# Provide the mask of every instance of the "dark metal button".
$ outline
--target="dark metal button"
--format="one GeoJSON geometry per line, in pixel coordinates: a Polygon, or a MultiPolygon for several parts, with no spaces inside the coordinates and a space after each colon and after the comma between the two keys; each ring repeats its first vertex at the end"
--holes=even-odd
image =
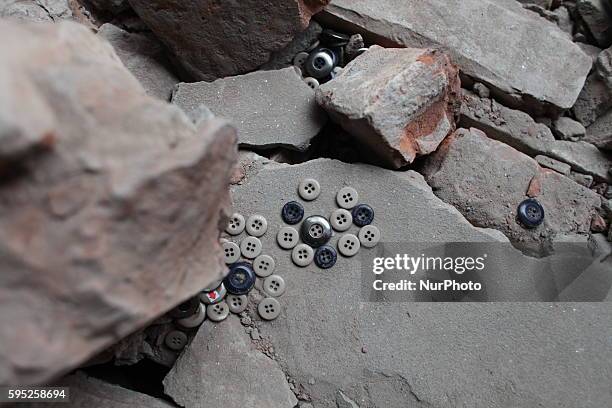
{"type": "Polygon", "coordinates": [[[239,262],[231,265],[229,274],[227,276],[224,280],[224,284],[228,292],[237,295],[247,294],[255,284],[256,276],[251,264],[247,262],[239,262]]]}
{"type": "Polygon", "coordinates": [[[365,204],[359,204],[352,209],[352,215],[354,224],[361,227],[368,225],[372,223],[374,219],[374,211],[369,205],[365,204]]]}
{"type": "Polygon", "coordinates": [[[328,245],[323,245],[316,250],[314,259],[316,265],[320,268],[324,269],[328,269],[334,266],[337,260],[337,254],[336,250],[332,247],[328,245]]]}
{"type": "Polygon", "coordinates": [[[194,315],[198,310],[200,302],[199,297],[200,296],[196,296],[180,304],[170,311],[169,314],[172,318],[176,319],[180,319],[194,315]]]}
{"type": "Polygon", "coordinates": [[[328,77],[336,65],[336,56],[331,50],[324,48],[318,48],[311,52],[304,66],[307,73],[313,78],[320,79],[328,77]]]}
{"type": "Polygon", "coordinates": [[[304,210],[303,206],[299,203],[295,201],[292,201],[285,204],[282,209],[282,218],[284,222],[290,225],[294,225],[300,222],[304,215],[304,210]]]}
{"type": "Polygon", "coordinates": [[[303,242],[314,248],[320,247],[328,242],[332,235],[332,230],[329,221],[323,217],[319,216],[310,216],[302,223],[301,230],[301,237],[303,242]]]}
{"type": "Polygon", "coordinates": [[[540,225],[543,221],[545,216],[544,209],[540,203],[535,199],[531,198],[525,200],[519,204],[518,209],[518,219],[525,227],[530,228],[534,228],[540,225]]]}

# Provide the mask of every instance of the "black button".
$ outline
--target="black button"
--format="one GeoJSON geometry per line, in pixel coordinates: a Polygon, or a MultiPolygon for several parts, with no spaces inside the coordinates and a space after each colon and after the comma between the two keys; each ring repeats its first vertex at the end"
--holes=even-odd
{"type": "Polygon", "coordinates": [[[323,245],[316,250],[315,255],[314,261],[317,266],[323,269],[328,269],[335,265],[337,258],[337,254],[336,250],[332,247],[328,245],[323,245]]]}
{"type": "Polygon", "coordinates": [[[352,209],[352,215],[354,224],[361,227],[368,225],[372,223],[374,218],[374,211],[369,205],[365,204],[359,204],[352,209]]]}
{"type": "Polygon", "coordinates": [[[350,36],[328,29],[322,31],[319,37],[320,41],[324,44],[331,47],[340,47],[348,44],[350,40],[350,36]]]}
{"type": "Polygon", "coordinates": [[[304,66],[305,70],[311,77],[319,79],[325,78],[330,75],[333,69],[337,64],[337,57],[335,53],[329,49],[325,48],[317,48],[311,52],[304,66]]]}
{"type": "Polygon", "coordinates": [[[255,273],[251,264],[247,262],[238,262],[230,266],[230,270],[227,276],[225,277],[224,282],[225,287],[229,293],[236,295],[241,295],[246,294],[251,290],[255,283],[256,277],[255,273]]]}
{"type": "Polygon", "coordinates": [[[314,248],[320,247],[328,242],[332,235],[332,230],[329,221],[323,217],[319,216],[310,216],[302,223],[301,230],[301,238],[304,243],[314,248]]]}
{"type": "Polygon", "coordinates": [[[200,304],[199,295],[192,298],[180,304],[169,312],[170,317],[177,319],[180,319],[192,316],[197,312],[200,304]]]}
{"type": "Polygon", "coordinates": [[[540,203],[535,199],[531,198],[525,200],[519,204],[517,214],[519,220],[525,227],[530,228],[535,228],[543,222],[544,218],[544,209],[540,203]]]}
{"type": "Polygon", "coordinates": [[[299,203],[295,201],[292,201],[285,204],[282,209],[282,218],[285,223],[292,225],[299,223],[302,219],[304,215],[304,210],[303,206],[299,203]]]}

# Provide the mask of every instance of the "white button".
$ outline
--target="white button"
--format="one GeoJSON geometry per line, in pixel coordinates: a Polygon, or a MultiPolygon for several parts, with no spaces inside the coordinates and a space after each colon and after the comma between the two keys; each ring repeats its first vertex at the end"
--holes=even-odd
{"type": "Polygon", "coordinates": [[[231,294],[226,297],[226,302],[228,305],[230,312],[235,313],[233,314],[238,314],[242,312],[247,309],[248,303],[248,297],[245,295],[235,295],[231,294]]]}
{"type": "Polygon", "coordinates": [[[331,75],[332,79],[333,79],[342,73],[343,69],[342,67],[338,66],[337,66],[332,70],[331,75]]]}
{"type": "Polygon", "coordinates": [[[244,218],[240,213],[235,213],[231,215],[226,228],[226,232],[231,235],[238,235],[244,231],[246,223],[244,218]]]}
{"type": "Polygon", "coordinates": [[[350,209],[357,205],[359,197],[358,192],[352,187],[345,187],[340,189],[337,194],[336,199],[338,206],[344,209],[350,209]]]}
{"type": "Polygon", "coordinates": [[[311,201],[316,199],[319,195],[321,191],[321,187],[317,180],[309,178],[310,179],[305,179],[301,181],[298,191],[301,198],[307,201],[311,201]]]}
{"type": "Polygon", "coordinates": [[[377,245],[381,238],[381,234],[378,228],[372,225],[368,225],[361,228],[358,235],[362,246],[367,248],[371,248],[377,245]]]}
{"type": "Polygon", "coordinates": [[[293,249],[292,254],[292,259],[294,263],[298,266],[303,267],[310,265],[314,259],[314,250],[309,246],[305,244],[299,244],[293,249]]]}
{"type": "Polygon", "coordinates": [[[222,243],[222,247],[224,256],[224,260],[226,264],[231,264],[237,262],[240,258],[241,252],[240,247],[235,243],[230,241],[226,241],[222,243]]]}
{"type": "Polygon", "coordinates": [[[352,223],[352,214],[347,210],[342,208],[336,210],[331,214],[330,219],[330,223],[333,228],[337,231],[342,232],[347,230],[351,227],[352,223]]]}
{"type": "Polygon", "coordinates": [[[249,259],[253,259],[260,255],[262,250],[262,243],[258,238],[250,236],[242,240],[240,247],[241,252],[244,257],[249,259]]]}
{"type": "Polygon", "coordinates": [[[299,240],[299,234],[295,228],[291,227],[282,227],[279,231],[277,235],[277,242],[280,247],[284,249],[292,249],[298,244],[299,240]]]}
{"type": "Polygon", "coordinates": [[[305,52],[300,52],[295,56],[293,60],[293,64],[298,67],[302,67],[308,58],[309,57],[309,53],[305,52]]]}
{"type": "Polygon", "coordinates": [[[351,257],[358,253],[360,246],[360,242],[357,236],[350,234],[344,234],[338,241],[337,247],[339,252],[343,255],[347,257],[351,257]]]}
{"type": "Polygon", "coordinates": [[[317,79],[310,77],[306,77],[308,78],[304,78],[304,81],[311,89],[316,90],[320,85],[319,81],[317,79]]]}
{"type": "Polygon", "coordinates": [[[275,297],[279,297],[283,295],[285,291],[286,287],[285,281],[281,276],[277,275],[271,275],[264,280],[263,284],[263,288],[266,294],[275,297]]]}
{"type": "Polygon", "coordinates": [[[224,299],[227,293],[226,288],[222,282],[219,287],[212,291],[208,292],[202,292],[200,295],[200,301],[205,304],[208,305],[220,302],[224,299]]]}
{"type": "Polygon", "coordinates": [[[179,351],[185,347],[187,343],[187,335],[182,332],[177,330],[173,330],[166,334],[164,341],[167,347],[172,350],[179,351]]]}
{"type": "Polygon", "coordinates": [[[200,302],[199,308],[196,314],[192,315],[192,316],[177,320],[176,323],[185,328],[194,328],[202,324],[206,317],[206,306],[200,302]]]}
{"type": "Polygon", "coordinates": [[[274,320],[280,315],[281,309],[280,303],[274,298],[265,298],[259,303],[258,308],[258,312],[261,317],[266,320],[274,320]]]}
{"type": "Polygon", "coordinates": [[[265,234],[267,230],[268,225],[267,221],[263,216],[259,215],[253,215],[247,220],[246,225],[246,229],[248,234],[255,237],[259,237],[265,234]]]}
{"type": "Polygon", "coordinates": [[[275,268],[275,263],[274,259],[270,256],[265,254],[257,257],[253,262],[253,267],[254,271],[258,277],[264,278],[270,276],[273,272],[275,268]]]}
{"type": "Polygon", "coordinates": [[[212,305],[208,307],[206,312],[207,316],[210,320],[215,322],[219,322],[227,318],[229,314],[229,308],[226,302],[222,300],[222,302],[212,305]]]}

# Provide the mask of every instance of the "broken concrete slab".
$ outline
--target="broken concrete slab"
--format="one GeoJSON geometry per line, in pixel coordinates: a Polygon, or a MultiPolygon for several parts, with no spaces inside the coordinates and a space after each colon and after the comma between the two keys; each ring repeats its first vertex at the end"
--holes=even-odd
{"type": "Polygon", "coordinates": [[[317,101],[329,114],[332,119],[339,124],[370,152],[373,161],[379,161],[390,168],[399,168],[413,162],[419,156],[433,152],[447,135],[454,131],[460,104],[460,83],[457,70],[445,53],[428,49],[387,49],[373,45],[369,50],[348,64],[337,77],[317,89],[316,94],[317,101]]]}
{"type": "Polygon", "coordinates": [[[612,107],[612,93],[606,84],[595,71],[588,77],[584,87],[572,109],[577,120],[581,122],[587,128],[596,121],[596,119],[612,107]]]}
{"type": "Polygon", "coordinates": [[[535,158],[536,162],[542,166],[550,169],[554,170],[559,173],[567,176],[570,175],[571,170],[571,166],[567,164],[546,156],[541,155],[537,155],[535,158]]]}
{"type": "Polygon", "coordinates": [[[610,110],[596,120],[587,130],[587,134],[584,141],[592,144],[603,150],[612,151],[612,110],[610,110]]]}
{"type": "Polygon", "coordinates": [[[153,37],[138,33],[130,33],[110,24],[105,24],[100,27],[98,34],[110,43],[121,60],[131,73],[138,79],[149,95],[168,101],[175,87],[180,80],[173,74],[171,64],[165,53],[165,47],[153,37]]]}
{"type": "Polygon", "coordinates": [[[586,129],[581,123],[574,120],[568,117],[564,117],[557,118],[552,124],[552,128],[553,132],[558,139],[570,141],[577,141],[584,137],[586,133],[586,129]]]}
{"type": "Polygon", "coordinates": [[[551,145],[547,153],[549,156],[562,161],[570,165],[573,169],[583,173],[593,175],[596,179],[611,182],[612,176],[609,172],[612,163],[611,156],[601,151],[592,144],[581,141],[576,142],[566,141],[557,141],[551,145]]]}
{"type": "Polygon", "coordinates": [[[211,81],[220,78],[250,72],[269,61],[273,52],[281,50],[300,32],[307,28],[312,15],[320,11],[330,0],[248,0],[237,2],[226,2],[211,4],[206,0],[189,0],[178,3],[170,0],[128,0],[132,7],[151,29],[169,48],[176,56],[187,72],[197,80],[211,81]]]}
{"type": "Polygon", "coordinates": [[[229,408],[256,407],[294,408],[298,401],[290,389],[285,375],[276,362],[257,349],[241,324],[239,317],[231,315],[219,325],[208,320],[201,326],[192,342],[185,350],[164,380],[164,392],[182,407],[189,408],[208,406],[221,406],[229,408]]]}
{"type": "Polygon", "coordinates": [[[589,31],[600,47],[604,48],[612,45],[612,20],[610,17],[609,12],[610,4],[606,4],[608,0],[578,0],[576,3],[576,10],[587,27],[589,31]]]}
{"type": "Polygon", "coordinates": [[[517,102],[525,108],[538,108],[542,104],[564,109],[570,108],[578,96],[591,66],[591,60],[555,24],[543,22],[540,17],[522,7],[518,2],[510,0],[475,0],[450,3],[442,0],[383,0],[379,1],[363,0],[336,0],[325,9],[320,19],[328,24],[364,34],[370,41],[386,46],[427,47],[442,47],[449,52],[463,73],[493,88],[497,94],[523,98],[517,102]],[[505,51],[500,53],[501,43],[505,51]]]}
{"type": "Polygon", "coordinates": [[[232,120],[238,131],[240,146],[264,148],[285,147],[304,152],[327,121],[327,114],[316,105],[314,91],[303,82],[302,78],[293,67],[275,71],[259,71],[244,75],[220,79],[213,82],[179,83],[171,101],[180,107],[189,115],[201,105],[207,106],[215,115],[232,120]]]}
{"type": "Polygon", "coordinates": [[[142,87],[123,65],[111,47],[84,26],[69,22],[54,24],[1,21],[0,32],[0,112],[1,120],[26,140],[44,140],[43,145],[15,162],[0,161],[0,383],[20,385],[45,383],[70,370],[194,294],[225,272],[217,235],[229,209],[228,183],[236,155],[235,130],[222,120],[206,121],[196,128],[179,108],[146,95],[142,87]]]}

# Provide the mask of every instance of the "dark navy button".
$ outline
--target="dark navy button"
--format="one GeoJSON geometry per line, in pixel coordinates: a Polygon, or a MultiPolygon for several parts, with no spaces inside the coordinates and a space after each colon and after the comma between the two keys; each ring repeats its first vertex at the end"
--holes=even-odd
{"type": "Polygon", "coordinates": [[[317,266],[323,269],[328,269],[335,265],[337,258],[337,254],[336,250],[332,247],[328,245],[323,245],[316,250],[315,255],[314,261],[317,266]]]}
{"type": "Polygon", "coordinates": [[[179,319],[185,318],[194,315],[198,310],[200,302],[199,297],[200,296],[196,296],[180,304],[170,311],[169,314],[172,318],[179,319]]]}
{"type": "Polygon", "coordinates": [[[327,243],[330,239],[332,235],[332,229],[328,220],[320,216],[310,216],[302,223],[301,230],[301,237],[303,242],[312,247],[315,248],[319,247],[327,243]]]}
{"type": "Polygon", "coordinates": [[[352,209],[352,215],[354,224],[361,227],[368,225],[372,223],[374,219],[374,211],[369,205],[365,204],[359,204],[352,209]]]}
{"type": "Polygon", "coordinates": [[[543,222],[545,214],[544,213],[544,209],[540,203],[535,199],[531,198],[525,200],[519,204],[518,209],[518,219],[525,227],[530,228],[535,228],[543,222]]]}
{"type": "Polygon", "coordinates": [[[292,201],[285,204],[282,209],[282,218],[284,222],[290,225],[294,225],[300,222],[304,215],[304,210],[303,206],[299,203],[295,201],[292,201]]]}
{"type": "Polygon", "coordinates": [[[235,295],[241,295],[246,294],[251,290],[255,283],[256,277],[255,273],[251,264],[247,262],[240,262],[232,265],[231,264],[229,273],[224,280],[224,284],[228,292],[235,295]]]}

